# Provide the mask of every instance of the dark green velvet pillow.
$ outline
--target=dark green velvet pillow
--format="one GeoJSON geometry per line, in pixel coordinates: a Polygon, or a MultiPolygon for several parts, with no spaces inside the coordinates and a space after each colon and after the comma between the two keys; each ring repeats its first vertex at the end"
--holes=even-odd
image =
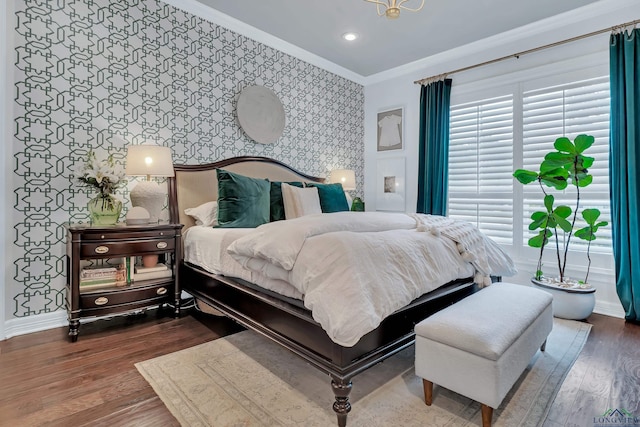
{"type": "Polygon", "coordinates": [[[348,203],[342,186],[340,183],[327,184],[307,183],[307,186],[312,187],[317,187],[318,190],[321,208],[323,213],[327,213],[343,211],[348,211],[349,209],[348,203]]]}
{"type": "Polygon", "coordinates": [[[256,179],[237,174],[217,168],[218,190],[218,226],[222,228],[251,228],[269,222],[270,212],[269,200],[270,196],[270,186],[269,181],[262,179],[256,179]]]}
{"type": "MultiPolygon", "coordinates": [[[[276,181],[271,181],[270,184],[270,221],[276,221],[285,219],[285,214],[283,201],[282,194],[282,182],[276,181]]],[[[301,188],[305,185],[301,182],[286,182],[287,184],[301,188]]]]}

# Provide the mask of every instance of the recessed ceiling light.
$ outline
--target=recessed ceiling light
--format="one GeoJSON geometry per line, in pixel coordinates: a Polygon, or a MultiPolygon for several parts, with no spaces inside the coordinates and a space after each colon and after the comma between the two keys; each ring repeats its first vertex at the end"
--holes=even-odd
{"type": "Polygon", "coordinates": [[[357,39],[359,37],[358,34],[350,32],[349,32],[342,35],[343,39],[347,40],[348,41],[353,41],[357,39]]]}

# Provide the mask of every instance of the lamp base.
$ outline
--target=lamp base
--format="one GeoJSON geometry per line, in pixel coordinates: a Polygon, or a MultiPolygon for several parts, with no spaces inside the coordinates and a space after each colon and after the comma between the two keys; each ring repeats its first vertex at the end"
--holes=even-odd
{"type": "Polygon", "coordinates": [[[162,208],[164,204],[166,195],[155,181],[141,181],[131,190],[130,194],[131,202],[133,207],[139,206],[145,208],[149,213],[149,223],[157,223],[161,214],[162,208]]]}
{"type": "Polygon", "coordinates": [[[141,225],[148,224],[150,216],[147,210],[140,206],[135,206],[128,210],[126,217],[126,225],[141,225]]]}

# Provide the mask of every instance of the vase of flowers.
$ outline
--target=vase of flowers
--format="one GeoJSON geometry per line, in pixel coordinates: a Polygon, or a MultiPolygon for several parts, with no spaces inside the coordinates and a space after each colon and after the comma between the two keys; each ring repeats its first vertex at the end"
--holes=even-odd
{"type": "Polygon", "coordinates": [[[97,225],[112,225],[117,223],[122,209],[122,202],[110,194],[104,195],[100,194],[89,201],[88,206],[91,223],[97,225]]]}
{"type": "Polygon", "coordinates": [[[117,223],[122,209],[122,202],[113,195],[114,191],[126,183],[124,171],[116,165],[112,155],[110,155],[105,159],[98,159],[94,152],[90,150],[87,161],[78,169],[75,175],[79,182],[88,187],[93,188],[99,191],[98,195],[89,201],[88,206],[91,223],[98,225],[111,225],[117,223]]]}

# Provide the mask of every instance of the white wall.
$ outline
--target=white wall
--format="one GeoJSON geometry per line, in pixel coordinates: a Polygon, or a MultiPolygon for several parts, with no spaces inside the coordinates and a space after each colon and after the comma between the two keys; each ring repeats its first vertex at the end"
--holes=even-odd
{"type": "Polygon", "coordinates": [[[8,41],[0,43],[0,56],[3,60],[0,66],[0,140],[2,169],[3,182],[0,186],[0,286],[0,340],[5,339],[5,311],[7,303],[6,284],[11,277],[8,271],[6,259],[11,244],[10,237],[10,214],[13,204],[10,197],[12,185],[11,159],[11,128],[10,124],[11,108],[10,84],[8,77],[12,57],[8,51],[8,46],[11,46],[12,34],[9,16],[11,16],[12,2],[6,2],[0,9],[0,28],[5,30],[1,38],[8,41]]]}
{"type": "MultiPolygon", "coordinates": [[[[571,13],[558,16],[430,58],[420,61],[405,67],[371,77],[365,88],[365,199],[367,210],[376,210],[376,196],[375,181],[377,160],[390,157],[406,157],[406,187],[405,208],[406,212],[415,212],[417,199],[418,144],[420,87],[414,81],[494,59],[617,25],[640,18],[640,3],[635,0],[601,1],[571,13]],[[400,151],[376,153],[376,119],[378,111],[384,111],[393,106],[405,106],[404,149],[400,151]]],[[[452,103],[471,86],[481,86],[490,94],[492,86],[502,85],[527,75],[541,78],[545,72],[551,76],[555,71],[554,63],[565,62],[565,68],[581,74],[585,67],[608,67],[608,32],[603,34],[567,44],[460,73],[449,75],[453,80],[452,103]]],[[[611,259],[601,264],[601,268],[592,269],[591,278],[597,289],[597,299],[596,312],[623,317],[623,311],[616,294],[611,259]]],[[[527,284],[536,265],[527,253],[515,255],[521,273],[511,280],[527,284]]]]}

